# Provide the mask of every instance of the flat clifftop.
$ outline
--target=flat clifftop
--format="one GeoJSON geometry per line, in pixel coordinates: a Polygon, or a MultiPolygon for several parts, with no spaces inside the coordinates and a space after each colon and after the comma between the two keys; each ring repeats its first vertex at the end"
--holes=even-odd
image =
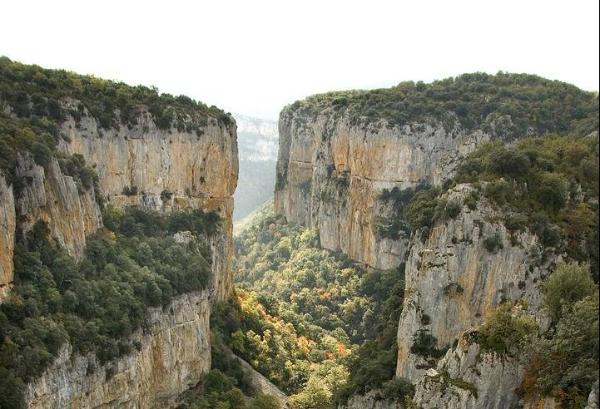
{"type": "Polygon", "coordinates": [[[329,115],[348,115],[354,123],[364,124],[385,122],[390,127],[435,121],[443,124],[446,129],[458,127],[468,130],[480,129],[491,131],[490,125],[494,120],[505,116],[510,117],[510,122],[501,130],[503,135],[513,137],[526,134],[541,134],[551,132],[569,132],[590,133],[598,123],[598,97],[596,93],[584,91],[567,83],[549,80],[535,75],[504,73],[494,75],[479,73],[466,74],[428,83],[407,81],[386,89],[338,91],[315,95],[287,106],[282,112],[282,117],[290,115],[309,118],[325,113],[329,115]]]}
{"type": "Polygon", "coordinates": [[[99,121],[100,127],[104,129],[117,128],[121,125],[135,125],[140,110],[148,109],[159,129],[168,129],[173,126],[179,130],[201,132],[201,127],[214,120],[223,125],[230,125],[235,122],[231,116],[215,106],[210,106],[182,95],[160,94],[157,89],[143,86],[132,86],[122,83],[74,73],[63,70],[46,69],[35,65],[27,65],[12,61],[5,57],[0,57],[0,101],[10,106],[15,114],[22,117],[33,115],[48,116],[57,121],[64,120],[68,115],[78,118],[86,110],[99,121]],[[70,106],[64,106],[64,100],[73,100],[77,102],[70,106]]]}

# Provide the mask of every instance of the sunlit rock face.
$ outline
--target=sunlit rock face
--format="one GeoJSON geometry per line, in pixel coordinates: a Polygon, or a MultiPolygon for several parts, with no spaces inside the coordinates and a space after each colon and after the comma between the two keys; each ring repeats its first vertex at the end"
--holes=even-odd
{"type": "Polygon", "coordinates": [[[0,174],[0,299],[7,294],[13,279],[13,259],[16,230],[19,229],[24,233],[28,232],[38,220],[47,223],[51,236],[73,257],[80,258],[84,253],[86,236],[95,232],[102,224],[100,210],[96,200],[94,188],[84,189],[77,185],[71,176],[64,175],[57,161],[53,159],[44,167],[37,165],[30,156],[19,156],[15,173],[16,177],[24,182],[15,193],[15,186],[7,184],[6,179],[0,174]]]}
{"type": "Polygon", "coordinates": [[[167,212],[179,210],[201,209],[218,213],[222,221],[218,232],[210,238],[213,257],[213,286],[216,299],[225,299],[232,291],[233,282],[231,273],[233,194],[237,185],[238,166],[236,124],[225,125],[210,117],[199,132],[186,132],[175,129],[161,130],[154,123],[150,114],[142,110],[134,126],[121,125],[118,129],[100,129],[95,118],[84,115],[77,124],[71,117],[62,124],[62,131],[68,136],[59,147],[66,152],[81,154],[89,165],[95,169],[99,176],[100,190],[107,204],[120,208],[130,205],[141,206],[148,209],[167,212]]]}
{"type": "MultiPolygon", "coordinates": [[[[448,348],[468,329],[481,325],[501,302],[524,300],[532,313],[544,325],[544,316],[540,312],[542,301],[541,283],[550,265],[557,259],[550,257],[544,260],[542,247],[534,235],[527,233],[511,234],[499,220],[504,219],[482,198],[472,210],[464,205],[457,217],[437,223],[424,240],[416,234],[412,239],[405,269],[406,277],[405,299],[398,329],[398,353],[397,376],[415,380],[431,366],[427,360],[410,352],[415,335],[421,330],[426,330],[437,339],[437,348],[448,348]],[[503,246],[493,251],[488,250],[483,242],[489,237],[498,237],[503,246]]],[[[462,203],[473,189],[470,185],[459,185],[445,195],[448,200],[462,203]]]]}
{"type": "Polygon", "coordinates": [[[407,251],[408,238],[402,235],[396,239],[382,237],[378,232],[378,225],[394,216],[394,208],[380,199],[383,190],[412,188],[422,183],[440,184],[452,174],[461,158],[475,149],[478,144],[490,139],[490,135],[480,130],[467,132],[459,128],[447,131],[442,125],[435,122],[391,127],[382,121],[367,124],[356,122],[348,115],[330,109],[310,115],[289,107],[282,111],[279,124],[280,146],[277,167],[277,182],[275,194],[275,210],[289,221],[318,228],[322,247],[341,252],[353,259],[375,268],[388,269],[397,267],[404,258],[407,251]]]}
{"type": "Polygon", "coordinates": [[[209,371],[211,366],[209,321],[210,317],[210,304],[208,291],[180,295],[166,307],[149,309],[149,326],[145,331],[139,330],[135,337],[140,346],[138,350],[104,365],[99,362],[94,354],[83,356],[72,353],[70,347],[64,347],[58,358],[41,376],[27,386],[26,397],[28,409],[82,409],[118,408],[123,409],[164,408],[172,407],[180,394],[198,383],[204,373],[209,371]]]}
{"type": "Polygon", "coordinates": [[[10,286],[13,280],[13,270],[14,238],[15,234],[16,220],[14,201],[14,196],[12,188],[7,183],[3,175],[0,173],[0,301],[7,295],[10,286]]]}

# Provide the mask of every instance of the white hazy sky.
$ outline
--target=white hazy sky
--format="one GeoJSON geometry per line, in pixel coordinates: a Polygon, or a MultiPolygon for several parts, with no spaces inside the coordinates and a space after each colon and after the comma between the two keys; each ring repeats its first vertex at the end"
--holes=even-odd
{"type": "Polygon", "coordinates": [[[391,86],[403,80],[432,80],[474,71],[496,72],[500,70],[532,73],[573,83],[587,90],[598,90],[599,66],[599,0],[407,1],[350,0],[254,1],[216,0],[212,1],[52,0],[0,0],[0,54],[21,62],[66,69],[134,84],[157,85],[162,92],[187,95],[233,112],[274,119],[283,106],[308,95],[329,90],[391,86]]]}

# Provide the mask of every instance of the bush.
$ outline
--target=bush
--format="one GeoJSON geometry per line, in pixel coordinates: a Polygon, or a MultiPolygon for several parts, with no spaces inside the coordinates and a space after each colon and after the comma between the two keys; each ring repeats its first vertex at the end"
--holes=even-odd
{"type": "Polygon", "coordinates": [[[564,309],[569,308],[576,302],[597,292],[598,290],[589,272],[589,266],[571,263],[571,264],[559,264],[556,269],[548,278],[543,286],[545,305],[554,323],[558,322],[564,309]]]}
{"type": "Polygon", "coordinates": [[[593,296],[587,297],[570,305],[566,304],[562,308],[561,318],[557,325],[555,335],[550,338],[541,340],[535,347],[535,353],[527,370],[523,387],[525,393],[532,394],[539,393],[556,397],[563,408],[583,408],[593,384],[597,380],[599,356],[598,295],[597,290],[593,296]]]}
{"type": "Polygon", "coordinates": [[[485,248],[491,253],[494,253],[501,249],[503,249],[503,243],[500,232],[496,231],[494,235],[486,238],[485,239],[483,243],[485,248]]]}
{"type": "Polygon", "coordinates": [[[519,351],[525,345],[531,335],[533,335],[538,328],[534,320],[524,315],[513,314],[511,305],[506,303],[499,306],[494,313],[478,331],[477,341],[482,351],[489,351],[501,354],[506,354],[519,351]]]}
{"type": "Polygon", "coordinates": [[[460,201],[452,200],[447,203],[445,207],[444,212],[445,219],[455,219],[460,213],[462,209],[462,205],[460,201]]]}
{"type": "Polygon", "coordinates": [[[428,357],[439,358],[443,356],[446,351],[442,349],[437,349],[437,338],[431,334],[430,330],[424,329],[419,329],[413,336],[412,342],[413,341],[412,345],[410,349],[411,353],[424,357],[428,357]]]}
{"type": "Polygon", "coordinates": [[[383,384],[383,386],[381,390],[382,394],[385,399],[391,399],[395,400],[399,402],[403,402],[407,397],[411,399],[414,395],[415,389],[413,385],[407,380],[403,378],[395,378],[383,384]]]}

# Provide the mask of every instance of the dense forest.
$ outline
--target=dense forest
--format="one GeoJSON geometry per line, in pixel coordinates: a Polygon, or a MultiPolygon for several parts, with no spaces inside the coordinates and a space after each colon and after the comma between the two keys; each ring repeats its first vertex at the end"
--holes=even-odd
{"type": "Polygon", "coordinates": [[[402,301],[403,284],[403,268],[385,272],[365,269],[340,253],[332,253],[320,248],[316,232],[308,228],[286,223],[284,219],[273,215],[272,205],[262,210],[253,221],[235,240],[235,268],[238,285],[235,299],[220,307],[215,324],[225,343],[237,354],[249,362],[290,396],[290,404],[295,408],[327,408],[346,399],[350,393],[383,387],[390,394],[402,394],[409,385],[397,385],[398,381],[390,383],[395,369],[395,346],[396,328],[402,301]]]}
{"type": "Polygon", "coordinates": [[[81,261],[74,260],[51,238],[45,222],[37,222],[32,230],[18,237],[15,252],[15,282],[9,298],[0,305],[0,392],[2,409],[24,407],[23,394],[24,384],[41,373],[55,358],[64,344],[68,342],[79,353],[95,352],[100,362],[104,363],[140,347],[129,337],[144,324],[147,307],[164,307],[175,295],[203,289],[207,286],[210,275],[210,253],[205,239],[219,221],[217,216],[196,211],[191,213],[176,213],[168,216],[132,209],[122,212],[107,207],[104,214],[105,228],[88,238],[85,256],[81,261]],[[172,234],[182,230],[190,231],[198,238],[188,243],[177,243],[172,234]]]}

